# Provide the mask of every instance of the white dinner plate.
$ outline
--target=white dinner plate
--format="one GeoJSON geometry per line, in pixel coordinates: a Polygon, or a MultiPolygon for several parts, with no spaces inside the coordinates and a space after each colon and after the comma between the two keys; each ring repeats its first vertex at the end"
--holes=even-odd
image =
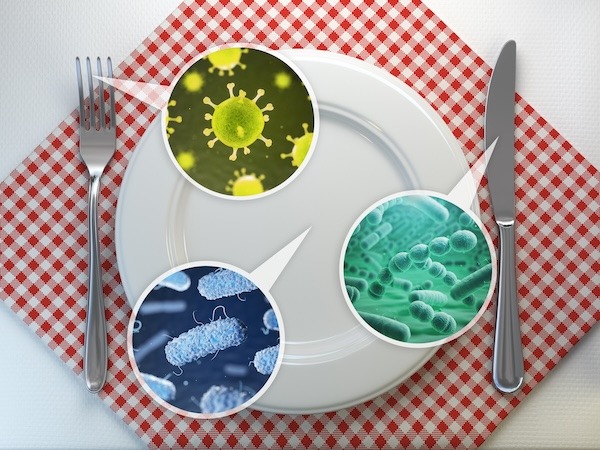
{"type": "Polygon", "coordinates": [[[218,198],[196,188],[179,174],[164,148],[160,119],[155,120],[135,150],[122,185],[117,208],[116,235],[118,266],[127,297],[132,306],[148,285],[160,274],[177,265],[196,260],[222,261],[251,272],[306,229],[313,227],[270,291],[282,314],[286,337],[285,355],[280,371],[269,389],[251,408],[278,413],[313,413],[337,410],[367,401],[392,388],[414,373],[433,355],[437,348],[403,348],[377,339],[357,322],[344,300],[339,280],[340,255],[343,243],[354,222],[365,209],[387,195],[409,189],[427,189],[447,194],[468,168],[458,143],[433,109],[407,86],[386,72],[359,60],[332,53],[309,50],[289,50],[282,53],[293,61],[307,77],[315,93],[320,113],[320,130],[314,154],[304,169],[294,181],[275,194],[242,202],[218,198]]]}

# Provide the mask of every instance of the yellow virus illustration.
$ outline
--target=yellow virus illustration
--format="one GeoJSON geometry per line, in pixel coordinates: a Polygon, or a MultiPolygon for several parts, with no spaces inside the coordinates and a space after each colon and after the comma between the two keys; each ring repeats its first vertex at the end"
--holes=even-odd
{"type": "Polygon", "coordinates": [[[208,141],[208,147],[213,148],[214,144],[218,141],[234,150],[228,159],[235,161],[237,157],[237,152],[241,147],[245,156],[250,153],[249,146],[259,139],[269,148],[272,144],[271,139],[265,138],[262,134],[265,124],[270,118],[262,112],[273,110],[273,106],[270,102],[262,109],[257,106],[257,100],[266,93],[263,89],[258,89],[256,96],[252,99],[247,99],[245,91],[239,89],[239,95],[235,96],[233,90],[236,83],[228,83],[229,98],[218,104],[213,103],[209,97],[205,97],[203,102],[215,108],[213,114],[205,113],[205,119],[211,121],[212,128],[205,128],[203,132],[206,137],[214,132],[215,138],[208,141]]]}
{"type": "Polygon", "coordinates": [[[273,83],[275,87],[279,88],[281,91],[290,87],[292,83],[292,78],[289,73],[288,73],[284,71],[280,71],[275,74],[273,83]]]}
{"type": "Polygon", "coordinates": [[[292,165],[295,167],[299,167],[304,160],[310,148],[312,141],[313,133],[308,132],[308,124],[303,122],[302,126],[304,130],[304,134],[301,137],[293,138],[289,135],[285,138],[290,142],[294,144],[292,151],[289,153],[281,153],[280,155],[282,159],[290,157],[292,160],[292,165]]]}
{"type": "Polygon", "coordinates": [[[195,165],[196,161],[195,154],[191,151],[183,151],[178,153],[176,157],[177,162],[182,169],[186,171],[190,169],[195,165]]]}
{"type": "Polygon", "coordinates": [[[254,173],[248,174],[246,168],[242,168],[234,171],[235,180],[229,180],[228,184],[225,188],[227,192],[231,192],[233,196],[246,196],[259,194],[265,191],[262,182],[266,177],[262,174],[258,176],[254,173]]]}
{"type": "MultiPolygon", "coordinates": [[[[167,112],[165,120],[166,131],[167,133],[167,137],[169,137],[174,133],[175,129],[169,126],[170,122],[181,123],[182,121],[182,117],[180,116],[173,117],[169,115],[168,109],[167,107],[167,112]]],[[[176,106],[176,100],[172,100],[168,102],[168,107],[176,106]]]]}
{"type": "Polygon", "coordinates": [[[213,73],[216,69],[221,77],[227,72],[230,77],[234,74],[233,70],[237,65],[242,69],[246,69],[246,65],[241,62],[242,53],[249,53],[248,49],[237,48],[228,48],[216,51],[208,55],[207,57],[212,66],[212,67],[208,69],[209,73],[213,73]]]}
{"type": "Polygon", "coordinates": [[[203,87],[205,82],[203,76],[199,73],[195,71],[191,71],[193,72],[186,73],[182,79],[182,84],[185,89],[189,92],[199,92],[203,87]]]}

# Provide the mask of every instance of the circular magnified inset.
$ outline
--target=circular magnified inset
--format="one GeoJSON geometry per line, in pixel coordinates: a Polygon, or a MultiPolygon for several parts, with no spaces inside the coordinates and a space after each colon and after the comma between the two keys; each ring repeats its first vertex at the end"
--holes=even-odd
{"type": "Polygon", "coordinates": [[[162,275],[149,286],[136,304],[131,317],[128,330],[128,352],[135,374],[143,387],[158,403],[179,414],[195,418],[215,418],[229,415],[248,407],[265,392],[279,369],[283,356],[283,331],[280,313],[269,294],[258,288],[243,271],[222,263],[202,262],[180,266],[162,275]]]}
{"type": "Polygon", "coordinates": [[[461,208],[442,194],[426,191],[407,191],[383,199],[364,212],[354,225],[345,241],[341,257],[340,278],[347,302],[355,316],[366,328],[377,336],[394,344],[412,347],[435,346],[456,338],[470,328],[486,309],[494,290],[496,275],[495,253],[490,236],[472,211],[461,208]]]}
{"type": "Polygon", "coordinates": [[[163,135],[170,157],[183,175],[199,188],[217,196],[235,199],[257,198],[276,191],[294,179],[309,160],[315,145],[318,132],[318,110],[313,92],[305,78],[291,61],[275,52],[261,47],[244,44],[214,48],[193,61],[176,81],[172,90],[167,107],[163,112],[163,135]]]}

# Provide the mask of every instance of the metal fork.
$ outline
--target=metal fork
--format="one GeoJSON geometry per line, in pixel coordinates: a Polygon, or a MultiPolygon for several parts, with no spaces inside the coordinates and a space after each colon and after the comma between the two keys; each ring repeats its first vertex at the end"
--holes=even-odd
{"type": "MultiPolygon", "coordinates": [[[[79,109],[80,125],[79,129],[80,145],[80,155],[87,168],[89,175],[89,211],[88,216],[89,250],[89,274],[87,315],[84,352],[84,369],[87,388],[94,393],[101,390],[106,380],[107,364],[107,348],[105,306],[103,294],[98,235],[97,210],[101,176],[114,155],[116,144],[116,133],[114,89],[109,85],[109,122],[106,121],[105,93],[103,80],[98,81],[98,99],[95,98],[95,89],[90,58],[86,59],[89,102],[86,106],[80,59],[76,57],[76,67],[79,95],[79,109]]],[[[97,75],[102,78],[102,64],[100,58],[97,58],[97,75]]],[[[112,66],[111,59],[107,58],[108,77],[112,78],[112,66]]]]}

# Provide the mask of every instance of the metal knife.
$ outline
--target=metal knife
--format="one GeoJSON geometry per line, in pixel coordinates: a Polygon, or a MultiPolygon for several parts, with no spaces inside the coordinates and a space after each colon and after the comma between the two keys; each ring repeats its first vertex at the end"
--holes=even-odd
{"type": "Polygon", "coordinates": [[[498,142],[488,162],[486,171],[495,219],[499,229],[500,243],[497,311],[493,363],[493,380],[496,388],[502,392],[509,393],[517,391],[523,383],[524,369],[518,304],[517,300],[515,254],[515,188],[514,173],[515,149],[514,145],[515,113],[516,43],[511,40],[503,46],[493,71],[489,86],[485,111],[485,145],[486,149],[498,137],[498,142]]]}

